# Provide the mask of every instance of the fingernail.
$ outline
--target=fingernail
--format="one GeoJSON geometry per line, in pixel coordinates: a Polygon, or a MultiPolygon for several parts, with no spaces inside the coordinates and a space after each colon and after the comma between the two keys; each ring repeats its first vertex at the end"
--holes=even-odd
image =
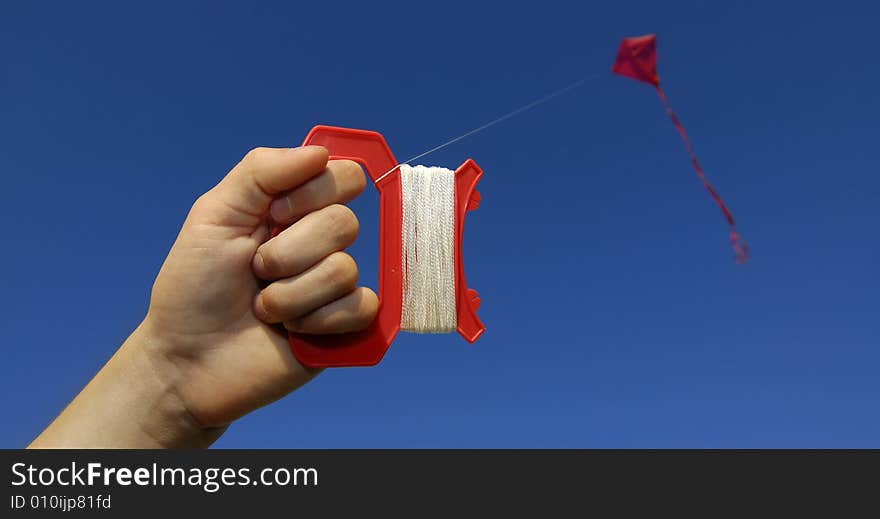
{"type": "Polygon", "coordinates": [[[264,261],[260,252],[258,251],[254,254],[253,263],[253,268],[255,272],[258,276],[264,275],[266,273],[266,269],[264,261]]]}
{"type": "Polygon", "coordinates": [[[319,149],[326,150],[326,148],[322,146],[318,145],[306,145],[292,148],[288,148],[291,153],[295,154],[317,150],[319,149]]]}
{"type": "Polygon", "coordinates": [[[274,220],[279,223],[284,223],[293,216],[293,205],[289,196],[285,196],[275,200],[270,204],[270,214],[273,219],[274,220]]]}
{"type": "Polygon", "coordinates": [[[254,313],[257,318],[262,321],[267,321],[269,318],[269,316],[263,305],[262,298],[259,293],[254,300],[254,313]]]}

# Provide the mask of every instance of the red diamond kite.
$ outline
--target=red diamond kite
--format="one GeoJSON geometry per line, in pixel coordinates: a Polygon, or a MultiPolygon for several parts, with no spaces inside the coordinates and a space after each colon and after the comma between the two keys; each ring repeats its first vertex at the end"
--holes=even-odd
{"type": "Polygon", "coordinates": [[[737,263],[744,263],[748,257],[748,246],[735,229],[735,220],[724,202],[708,181],[697,159],[690,141],[679,119],[672,110],[660,85],[656,69],[656,36],[652,34],[643,36],[623,38],[611,72],[650,84],[655,88],[664,105],[669,116],[683,140],[692,163],[705,188],[719,207],[727,220],[730,230],[730,238],[735,254],[737,263]]]}

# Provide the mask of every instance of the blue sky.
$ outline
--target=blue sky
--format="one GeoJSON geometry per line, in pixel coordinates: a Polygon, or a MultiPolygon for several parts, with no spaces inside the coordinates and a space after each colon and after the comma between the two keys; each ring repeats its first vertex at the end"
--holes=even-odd
{"type": "MultiPolygon", "coordinates": [[[[607,74],[549,103],[425,158],[425,164],[454,167],[470,156],[484,168],[481,208],[467,217],[464,258],[469,285],[480,292],[487,333],[473,346],[454,335],[400,335],[378,368],[330,370],[302,390],[235,423],[217,447],[879,447],[880,327],[878,295],[880,174],[877,164],[880,65],[874,33],[880,10],[874,3],[694,2],[430,3],[332,2],[149,4],[137,7],[108,3],[10,4],[0,13],[0,144],[3,178],[0,314],[0,400],[5,410],[0,447],[24,446],[74,396],[144,316],[153,279],[192,201],[216,182],[250,147],[297,145],[315,123],[378,129],[402,160],[587,74],[608,72],[621,36],[659,34],[659,72],[668,97],[690,134],[707,175],[728,202],[753,253],[749,264],[734,265],[723,218],[697,181],[678,136],[649,86],[607,74]]],[[[352,249],[367,284],[375,286],[378,196],[370,189],[352,205],[362,221],[362,235],[352,249]]]]}

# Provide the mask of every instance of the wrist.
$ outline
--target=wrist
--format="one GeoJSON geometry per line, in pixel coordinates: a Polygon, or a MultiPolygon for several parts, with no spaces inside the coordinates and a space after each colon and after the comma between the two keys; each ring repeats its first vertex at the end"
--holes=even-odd
{"type": "Polygon", "coordinates": [[[138,327],[119,350],[120,373],[124,377],[127,370],[137,381],[136,398],[140,413],[140,428],[146,440],[161,448],[207,447],[216,440],[226,428],[205,427],[191,412],[181,392],[181,387],[188,378],[183,367],[169,352],[171,347],[158,334],[154,333],[148,316],[138,327]]]}
{"type": "Polygon", "coordinates": [[[222,433],[222,429],[205,429],[189,411],[177,390],[183,373],[165,354],[166,348],[151,330],[150,323],[146,319],[129,337],[93,379],[42,434],[31,444],[31,448],[176,448],[208,446],[222,433]]]}

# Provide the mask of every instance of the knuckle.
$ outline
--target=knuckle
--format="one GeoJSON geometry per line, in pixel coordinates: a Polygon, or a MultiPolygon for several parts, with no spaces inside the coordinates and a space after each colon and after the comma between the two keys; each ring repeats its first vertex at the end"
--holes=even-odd
{"type": "Polygon", "coordinates": [[[215,221],[217,214],[221,214],[225,208],[214,193],[214,190],[210,190],[197,198],[193,203],[188,214],[188,218],[193,217],[203,220],[215,221]]]}
{"type": "Polygon", "coordinates": [[[361,330],[367,327],[374,319],[377,313],[378,301],[373,292],[366,288],[361,288],[354,294],[357,301],[357,305],[351,315],[351,328],[354,330],[361,330]]]}
{"type": "Polygon", "coordinates": [[[371,290],[367,288],[363,288],[360,290],[361,294],[361,303],[359,307],[359,313],[369,322],[376,316],[378,309],[378,299],[375,293],[371,290]]]}
{"type": "Polygon", "coordinates": [[[356,263],[352,257],[346,253],[342,252],[336,252],[325,258],[325,274],[327,277],[327,281],[337,286],[353,288],[356,285],[358,277],[358,271],[356,263]]]}
{"type": "Polygon", "coordinates": [[[351,329],[354,331],[358,331],[363,329],[367,327],[373,322],[374,314],[361,309],[354,316],[351,325],[351,329]]]}
{"type": "Polygon", "coordinates": [[[241,161],[249,165],[255,165],[260,163],[265,160],[266,156],[269,151],[269,148],[263,147],[255,147],[248,151],[245,155],[241,161]]]}
{"type": "Polygon", "coordinates": [[[211,199],[208,195],[208,192],[198,197],[194,202],[191,207],[190,213],[201,213],[206,211],[210,209],[211,204],[211,199]]]}
{"type": "Polygon", "coordinates": [[[352,210],[345,206],[340,204],[334,204],[326,208],[326,213],[331,232],[335,235],[338,241],[343,242],[349,242],[354,240],[358,233],[359,229],[359,222],[352,210]]]}
{"type": "Polygon", "coordinates": [[[364,173],[361,167],[357,162],[349,160],[340,160],[340,170],[339,168],[340,175],[343,179],[349,182],[355,187],[363,188],[366,182],[364,173]]]}

